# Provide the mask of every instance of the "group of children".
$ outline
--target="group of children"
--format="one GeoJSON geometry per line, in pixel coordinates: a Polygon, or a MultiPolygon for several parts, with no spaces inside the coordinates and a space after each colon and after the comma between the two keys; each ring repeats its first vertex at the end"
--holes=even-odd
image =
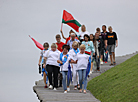
{"type": "Polygon", "coordinates": [[[82,32],[77,35],[76,33],[71,30],[70,30],[68,39],[67,37],[66,39],[61,29],[61,33],[62,37],[67,41],[65,43],[61,42],[61,37],[58,33],[56,36],[57,43],[52,43],[51,48],[51,50],[48,50],[49,46],[47,42],[43,44],[44,50],[42,50],[40,55],[39,64],[38,64],[40,67],[42,62],[42,70],[44,78],[45,88],[47,88],[57,90],[57,88],[62,86],[63,84],[64,93],[66,93],[71,90],[70,89],[70,82],[72,81],[74,86],[74,90],[80,89],[78,90],[81,94],[83,88],[83,94],[84,93],[86,93],[87,82],[87,78],[89,74],[92,74],[93,68],[93,64],[94,60],[96,63],[96,67],[97,67],[95,71],[100,71],[100,64],[103,64],[103,62],[107,63],[108,59],[108,51],[110,55],[111,64],[109,65],[114,65],[116,64],[115,59],[115,45],[116,47],[118,46],[118,42],[116,33],[112,31],[112,27],[110,25],[108,28],[109,32],[106,31],[106,27],[104,24],[102,27],[103,32],[100,31],[100,28],[97,28],[96,31],[95,36],[87,31],[85,25],[81,25],[81,30],[82,32]],[[62,78],[60,81],[60,85],[58,86],[58,74],[61,73],[62,78]],[[85,85],[82,89],[82,87],[83,83],[85,85]],[[49,80],[49,86],[47,85],[49,80]],[[112,59],[113,56],[113,61],[112,59]]]}

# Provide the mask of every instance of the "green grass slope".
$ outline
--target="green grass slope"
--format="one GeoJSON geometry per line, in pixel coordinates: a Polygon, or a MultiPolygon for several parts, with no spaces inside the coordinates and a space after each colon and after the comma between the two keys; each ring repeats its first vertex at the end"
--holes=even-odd
{"type": "Polygon", "coordinates": [[[136,55],[124,62],[119,65],[118,65],[114,67],[97,77],[91,80],[88,84],[87,89],[90,90],[93,95],[102,102],[138,102],[138,54],[136,55]]]}

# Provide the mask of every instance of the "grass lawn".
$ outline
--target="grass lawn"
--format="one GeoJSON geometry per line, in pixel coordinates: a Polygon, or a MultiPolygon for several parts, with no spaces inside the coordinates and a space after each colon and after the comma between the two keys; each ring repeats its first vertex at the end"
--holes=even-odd
{"type": "Polygon", "coordinates": [[[88,84],[87,89],[90,90],[93,95],[102,102],[138,102],[138,54],[136,55],[124,62],[119,65],[116,66],[112,68],[104,73],[103,73],[99,76],[91,80],[88,84]]]}

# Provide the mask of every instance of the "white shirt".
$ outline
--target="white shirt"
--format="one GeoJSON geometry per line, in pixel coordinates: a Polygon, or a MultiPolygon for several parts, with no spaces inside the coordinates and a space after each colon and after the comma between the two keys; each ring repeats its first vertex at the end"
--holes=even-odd
{"type": "Polygon", "coordinates": [[[40,53],[41,58],[42,56],[42,60],[41,62],[43,65],[44,61],[43,56],[44,54],[47,50],[42,50],[40,53]]]}
{"type": "Polygon", "coordinates": [[[77,61],[78,59],[77,64],[77,70],[86,69],[87,69],[88,61],[90,56],[85,54],[86,53],[80,54],[82,53],[78,53],[77,56],[77,61]]]}
{"type": "MultiPolygon", "coordinates": [[[[65,61],[64,65],[61,66],[60,70],[63,71],[68,71],[68,69],[70,57],[68,55],[68,58],[66,62],[65,61]]],[[[64,60],[64,57],[67,55],[63,55],[62,60],[64,60]]],[[[60,61],[60,58],[59,59],[60,61]]]]}
{"type": "MultiPolygon", "coordinates": [[[[75,62],[77,59],[77,55],[72,48],[69,52],[69,55],[70,59],[74,60],[75,62]]],[[[77,69],[77,64],[72,63],[71,65],[73,65],[73,67],[76,71],[77,69]]]]}
{"type": "Polygon", "coordinates": [[[59,58],[61,52],[57,50],[56,51],[48,50],[47,50],[44,55],[44,57],[47,57],[46,64],[47,66],[47,64],[52,65],[59,66],[59,62],[58,64],[57,61],[59,58]]]}
{"type": "Polygon", "coordinates": [[[83,32],[80,32],[79,35],[81,35],[80,39],[84,39],[84,35],[86,34],[90,36],[89,32],[87,31],[83,32]]]}
{"type": "Polygon", "coordinates": [[[69,55],[70,59],[74,60],[75,62],[77,59],[77,55],[72,48],[69,52],[69,55]]]}

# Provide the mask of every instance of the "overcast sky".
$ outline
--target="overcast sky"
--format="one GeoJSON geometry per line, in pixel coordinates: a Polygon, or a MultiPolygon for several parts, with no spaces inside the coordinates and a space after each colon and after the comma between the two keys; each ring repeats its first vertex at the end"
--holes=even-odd
{"type": "MultiPolygon", "coordinates": [[[[116,50],[116,55],[120,56],[121,55],[128,54],[133,52],[138,51],[138,29],[137,31],[138,23],[138,0],[0,0],[0,41],[1,45],[0,56],[0,74],[1,76],[0,80],[3,86],[7,85],[7,88],[10,84],[8,83],[6,84],[4,79],[9,77],[8,75],[16,77],[16,73],[21,74],[22,79],[26,74],[31,76],[31,79],[25,78],[23,79],[30,81],[29,85],[34,85],[34,81],[41,78],[37,75],[33,77],[29,73],[32,72],[34,76],[37,72],[37,66],[39,55],[40,50],[36,48],[34,44],[28,36],[29,34],[42,44],[47,41],[50,43],[55,42],[55,35],[60,33],[61,24],[62,16],[62,12],[64,9],[71,13],[77,21],[78,20],[81,24],[85,24],[87,28],[87,31],[91,33],[95,33],[95,29],[102,26],[104,24],[108,26],[112,26],[114,31],[118,34],[119,45],[116,50]],[[2,77],[6,74],[5,78],[2,77]]],[[[71,28],[67,25],[63,25],[63,31],[66,37],[68,36],[68,33],[71,28]]],[[[10,96],[6,93],[10,92],[6,90],[3,96],[8,97],[10,96]]],[[[5,88],[1,88],[2,91],[0,93],[1,94],[5,88]]],[[[28,88],[32,90],[32,86],[28,88]]],[[[62,41],[66,41],[63,38],[62,41]]],[[[11,97],[15,97],[12,94],[11,97]]],[[[3,101],[6,98],[2,98],[3,101]]],[[[24,100],[24,102],[28,99],[24,100]]]]}
{"type": "MultiPolygon", "coordinates": [[[[112,26],[114,31],[117,33],[119,41],[119,46],[116,51],[117,55],[121,55],[126,53],[130,53],[138,49],[136,46],[138,43],[138,39],[137,41],[138,35],[137,27],[138,19],[138,6],[137,8],[138,1],[136,0],[101,0],[66,0],[0,0],[0,25],[1,43],[5,43],[1,45],[4,50],[5,48],[4,53],[8,46],[11,52],[12,51],[21,52],[25,50],[25,52],[29,50],[30,51],[37,50],[34,46],[33,44],[28,37],[29,34],[41,43],[43,43],[46,41],[51,42],[49,43],[55,42],[55,35],[59,33],[61,26],[62,15],[62,11],[65,9],[72,14],[73,14],[74,18],[78,20],[81,24],[85,24],[87,28],[87,31],[91,33],[95,33],[95,28],[100,27],[104,24],[108,26],[110,25],[112,26]]],[[[67,25],[63,25],[63,31],[66,37],[67,36],[70,29],[67,25]]]]}

